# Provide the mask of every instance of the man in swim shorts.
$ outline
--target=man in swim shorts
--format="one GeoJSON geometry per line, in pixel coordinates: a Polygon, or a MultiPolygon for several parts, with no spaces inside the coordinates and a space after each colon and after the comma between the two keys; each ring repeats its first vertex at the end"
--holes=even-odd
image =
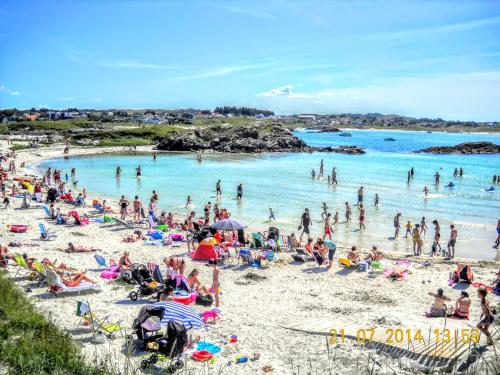
{"type": "Polygon", "coordinates": [[[448,247],[448,256],[452,258],[454,257],[455,247],[456,242],[458,234],[458,232],[454,225],[450,225],[450,231],[451,229],[450,235],[450,239],[448,242],[447,249],[448,247]]]}
{"type": "Polygon", "coordinates": [[[301,217],[301,222],[299,228],[301,228],[302,232],[299,239],[299,242],[301,242],[303,237],[304,233],[307,234],[308,240],[310,237],[310,230],[309,228],[312,224],[308,208],[307,207],[301,217]]]}

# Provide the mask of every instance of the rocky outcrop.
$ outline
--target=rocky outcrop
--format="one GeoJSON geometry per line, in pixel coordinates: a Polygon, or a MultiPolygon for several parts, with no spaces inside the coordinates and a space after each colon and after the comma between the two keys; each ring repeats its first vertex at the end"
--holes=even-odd
{"type": "Polygon", "coordinates": [[[500,153],[500,145],[495,144],[491,142],[469,142],[460,144],[453,146],[444,146],[432,147],[416,151],[416,152],[420,152],[438,154],[487,154],[500,153]]]}
{"type": "Polygon", "coordinates": [[[218,125],[205,128],[189,129],[181,132],[177,131],[159,141],[156,150],[177,151],[202,151],[207,150],[219,152],[234,153],[290,152],[310,152],[317,151],[334,152],[354,154],[364,153],[363,150],[354,146],[348,146],[320,148],[314,148],[307,145],[304,141],[297,137],[289,130],[279,125],[272,125],[263,127],[247,126],[240,126],[218,125]]]}
{"type": "Polygon", "coordinates": [[[333,127],[318,127],[314,128],[307,128],[306,130],[311,132],[322,133],[331,133],[329,132],[336,133],[341,132],[341,130],[337,128],[333,127]]]}
{"type": "Polygon", "coordinates": [[[365,154],[365,151],[361,148],[357,146],[343,145],[345,146],[329,147],[324,147],[317,150],[324,152],[330,152],[348,154],[355,154],[353,155],[365,154]]]}

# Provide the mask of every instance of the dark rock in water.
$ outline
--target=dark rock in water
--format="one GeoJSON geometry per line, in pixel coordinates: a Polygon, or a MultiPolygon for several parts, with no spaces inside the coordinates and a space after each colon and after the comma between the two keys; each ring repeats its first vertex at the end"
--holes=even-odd
{"type": "Polygon", "coordinates": [[[361,148],[357,146],[354,146],[344,145],[342,146],[332,147],[330,146],[316,149],[317,151],[328,152],[338,153],[351,154],[357,155],[360,154],[365,154],[365,151],[361,148]]]}
{"type": "Polygon", "coordinates": [[[500,153],[500,145],[495,144],[491,142],[469,142],[460,144],[453,146],[442,146],[432,147],[416,151],[416,152],[420,152],[438,154],[487,154],[500,153]]]}
{"type": "Polygon", "coordinates": [[[203,128],[191,129],[181,133],[172,134],[165,138],[161,139],[155,149],[170,151],[198,151],[209,150],[218,152],[233,153],[289,152],[311,152],[315,151],[336,152],[354,154],[360,154],[365,152],[356,146],[347,146],[320,148],[309,147],[304,141],[297,137],[289,130],[277,124],[265,127],[245,126],[229,126],[219,125],[203,128]]]}

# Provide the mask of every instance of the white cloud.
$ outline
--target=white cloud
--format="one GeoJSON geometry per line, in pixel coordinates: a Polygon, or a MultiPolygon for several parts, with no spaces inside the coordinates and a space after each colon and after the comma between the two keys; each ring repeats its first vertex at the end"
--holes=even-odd
{"type": "Polygon", "coordinates": [[[492,17],[488,18],[478,19],[463,22],[444,25],[433,26],[425,28],[420,28],[406,31],[392,32],[373,34],[365,37],[367,39],[374,39],[378,40],[393,39],[405,39],[417,36],[433,36],[440,33],[449,33],[462,32],[486,26],[500,24],[500,17],[492,17]]]}
{"type": "Polygon", "coordinates": [[[4,92],[10,95],[17,96],[21,95],[20,94],[20,92],[16,90],[12,90],[7,88],[4,86],[0,86],[0,92],[4,92]]]}
{"type": "Polygon", "coordinates": [[[371,112],[394,113],[416,117],[440,117],[451,120],[498,121],[500,117],[500,110],[497,104],[500,100],[500,70],[496,71],[482,71],[452,74],[431,75],[419,77],[405,78],[394,78],[380,84],[354,88],[333,89],[296,94],[289,90],[284,90],[292,95],[259,95],[261,102],[255,104],[269,107],[277,112],[282,113],[316,112],[321,113],[364,113],[371,112]],[[303,100],[288,100],[292,96],[301,96],[303,100]]]}
{"type": "Polygon", "coordinates": [[[189,75],[172,77],[171,80],[174,81],[182,81],[209,78],[223,76],[231,74],[242,71],[258,69],[272,65],[271,63],[266,63],[264,64],[254,64],[231,66],[218,68],[204,72],[189,75]]]}
{"type": "Polygon", "coordinates": [[[269,13],[251,9],[238,7],[230,6],[225,6],[221,8],[233,13],[238,13],[245,14],[260,18],[274,19],[277,18],[275,15],[269,13]]]}
{"type": "Polygon", "coordinates": [[[266,92],[264,92],[257,94],[257,96],[264,97],[284,97],[292,99],[307,99],[312,98],[312,96],[308,94],[301,94],[293,92],[293,86],[289,84],[276,88],[272,89],[266,92]]]}
{"type": "Polygon", "coordinates": [[[73,101],[76,99],[73,97],[58,97],[57,100],[60,101],[73,101]]]}

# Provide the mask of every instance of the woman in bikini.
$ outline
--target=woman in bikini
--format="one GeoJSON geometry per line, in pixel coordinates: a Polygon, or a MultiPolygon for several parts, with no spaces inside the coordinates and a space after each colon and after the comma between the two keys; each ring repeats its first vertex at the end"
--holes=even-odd
{"type": "Polygon", "coordinates": [[[466,291],[462,291],[460,296],[457,300],[455,306],[454,313],[453,315],[457,317],[462,318],[469,319],[471,301],[469,297],[469,295],[466,291]]]}
{"type": "Polygon", "coordinates": [[[65,276],[63,271],[59,272],[58,272],[64,285],[70,287],[74,287],[79,286],[82,281],[86,281],[92,284],[98,283],[94,280],[90,278],[85,275],[85,272],[74,274],[69,276],[65,276]]]}
{"type": "Polygon", "coordinates": [[[190,290],[195,290],[199,292],[201,291],[206,294],[208,294],[209,293],[207,289],[204,285],[202,285],[198,278],[199,274],[199,270],[197,269],[193,269],[189,275],[188,278],[188,286],[192,289],[190,290]]]}
{"type": "Polygon", "coordinates": [[[489,331],[489,326],[493,323],[494,319],[491,307],[489,302],[486,298],[487,294],[487,290],[483,288],[479,288],[477,294],[481,301],[481,306],[482,312],[480,321],[476,327],[486,336],[487,340],[486,346],[493,345],[493,340],[490,332],[489,331]]]}

